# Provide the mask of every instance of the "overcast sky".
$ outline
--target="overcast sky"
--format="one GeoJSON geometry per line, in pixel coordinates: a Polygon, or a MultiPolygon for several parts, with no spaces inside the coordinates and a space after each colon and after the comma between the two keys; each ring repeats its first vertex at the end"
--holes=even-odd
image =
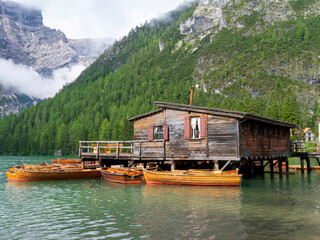
{"type": "MultiPolygon", "coordinates": [[[[157,18],[186,2],[190,2],[190,0],[96,0],[12,0],[37,9],[42,10],[44,25],[51,28],[63,31],[69,39],[88,38],[110,38],[119,39],[128,34],[131,29],[153,18],[157,18]]],[[[40,98],[45,98],[54,96],[64,85],[74,81],[85,68],[85,66],[77,65],[70,68],[65,68],[57,70],[53,72],[53,77],[49,79],[44,79],[37,73],[31,69],[21,64],[15,64],[10,60],[0,59],[0,84],[6,87],[11,87],[29,95],[40,98]]]]}
{"type": "Polygon", "coordinates": [[[158,17],[165,13],[175,9],[175,8],[188,0],[14,0],[14,1],[26,4],[42,10],[45,25],[51,28],[59,29],[66,34],[68,38],[105,38],[110,37],[118,39],[126,34],[133,28],[138,25],[142,24],[147,20],[158,17]]]}

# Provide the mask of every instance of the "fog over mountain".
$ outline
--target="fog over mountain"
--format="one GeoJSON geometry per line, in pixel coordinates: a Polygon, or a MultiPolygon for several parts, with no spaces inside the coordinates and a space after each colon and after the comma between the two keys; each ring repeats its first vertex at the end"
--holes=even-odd
{"type": "MultiPolygon", "coordinates": [[[[44,26],[41,11],[14,2],[1,0],[0,3],[0,83],[1,87],[0,93],[0,108],[3,114],[19,112],[21,109],[21,103],[10,103],[17,100],[11,96],[8,96],[8,92],[12,93],[25,94],[32,98],[39,98],[41,99],[54,96],[63,86],[75,80],[79,74],[97,58],[114,40],[110,38],[108,39],[68,39],[63,32],[44,26]]],[[[38,101],[31,101],[34,103],[38,101]]]]}

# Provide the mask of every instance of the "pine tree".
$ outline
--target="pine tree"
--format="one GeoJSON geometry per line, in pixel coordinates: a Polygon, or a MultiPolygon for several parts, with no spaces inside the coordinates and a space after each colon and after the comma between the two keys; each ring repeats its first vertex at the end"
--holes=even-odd
{"type": "Polygon", "coordinates": [[[297,124],[299,121],[299,116],[300,108],[299,103],[298,103],[296,94],[293,88],[289,87],[285,95],[282,107],[281,116],[281,120],[284,121],[297,124]]]}

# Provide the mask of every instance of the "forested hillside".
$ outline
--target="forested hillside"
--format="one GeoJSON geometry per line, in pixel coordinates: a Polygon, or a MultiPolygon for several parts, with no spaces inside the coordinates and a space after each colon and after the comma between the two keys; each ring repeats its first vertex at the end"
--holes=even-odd
{"type": "Polygon", "coordinates": [[[19,116],[13,115],[0,121],[0,154],[52,154],[59,149],[66,153],[77,152],[79,140],[131,140],[133,131],[132,124],[126,119],[155,109],[153,101],[162,101],[188,104],[190,86],[196,85],[194,105],[244,111],[276,119],[313,127],[319,117],[318,106],[319,88],[316,82],[311,84],[289,76],[290,69],[284,70],[289,62],[297,59],[311,66],[319,65],[320,23],[320,16],[291,19],[287,21],[281,21],[261,31],[247,34],[248,30],[260,21],[256,15],[247,15],[242,20],[245,27],[237,31],[223,27],[219,32],[205,34],[203,38],[190,37],[186,40],[186,35],[180,32],[180,24],[192,17],[198,3],[170,12],[166,18],[155,20],[131,30],[127,36],[118,41],[103,54],[71,84],[67,86],[54,97],[24,111],[19,116]],[[283,66],[279,71],[273,71],[271,65],[283,66]]]}

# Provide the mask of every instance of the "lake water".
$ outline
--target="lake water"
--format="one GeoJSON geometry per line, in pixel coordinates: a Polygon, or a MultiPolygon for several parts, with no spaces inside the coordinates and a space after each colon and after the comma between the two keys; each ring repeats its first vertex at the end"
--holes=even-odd
{"type": "Polygon", "coordinates": [[[161,185],[132,185],[112,184],[100,179],[90,180],[51,181],[35,182],[7,182],[5,175],[10,166],[25,163],[32,163],[49,162],[51,158],[43,157],[0,157],[0,239],[156,239],[287,239],[320,239],[320,173],[302,174],[298,172],[288,176],[269,176],[271,174],[243,180],[241,187],[172,186],[161,185]]]}

